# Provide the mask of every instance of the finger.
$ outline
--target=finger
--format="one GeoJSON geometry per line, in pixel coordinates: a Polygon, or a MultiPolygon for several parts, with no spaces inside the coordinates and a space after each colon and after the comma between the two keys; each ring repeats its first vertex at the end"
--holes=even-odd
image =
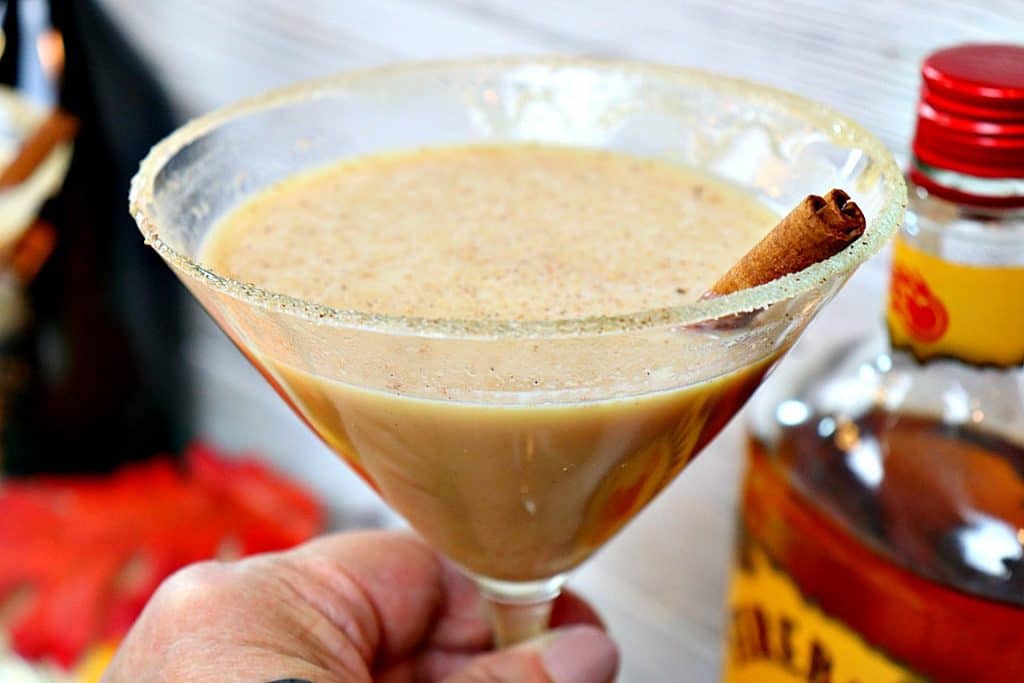
{"type": "MultiPolygon", "coordinates": [[[[487,617],[487,607],[475,585],[459,570],[442,558],[444,564],[443,577],[446,600],[441,609],[434,631],[426,645],[430,649],[453,651],[457,653],[475,653],[491,646],[491,630],[487,617]]],[[[553,628],[564,626],[582,624],[604,628],[604,623],[594,608],[578,595],[571,591],[565,591],[555,600],[549,624],[553,628]]]]}
{"type": "MultiPolygon", "coordinates": [[[[377,531],[331,536],[311,542],[286,555],[296,568],[296,582],[304,585],[303,594],[322,614],[335,616],[336,627],[342,628],[368,661],[399,661],[424,651],[442,651],[449,656],[446,661],[462,662],[458,655],[479,653],[491,645],[491,635],[486,606],[472,582],[459,570],[410,533],[377,531]]],[[[551,623],[555,626],[578,624],[603,625],[596,612],[579,596],[566,591],[555,603],[551,623]]]]}
{"type": "Polygon", "coordinates": [[[477,657],[446,679],[444,683],[607,683],[613,679],[618,667],[618,655],[616,647],[603,631],[591,626],[574,626],[552,632],[536,640],[508,649],[477,657]]]}
{"type": "Polygon", "coordinates": [[[476,657],[482,655],[441,651],[427,651],[413,658],[400,661],[375,672],[373,677],[374,683],[439,683],[447,677],[467,665],[476,657]]]}
{"type": "MultiPolygon", "coordinates": [[[[473,655],[466,651],[457,652],[440,650],[430,650],[421,654],[415,663],[415,675],[407,678],[395,678],[396,681],[408,680],[413,681],[441,681],[466,665],[472,660],[473,655]]],[[[581,597],[569,591],[565,591],[556,600],[553,607],[550,625],[553,630],[562,627],[583,625],[594,626],[604,630],[604,625],[596,611],[581,597]]]]}
{"type": "MultiPolygon", "coordinates": [[[[428,681],[441,681],[466,665],[477,655],[490,647],[488,630],[486,642],[474,636],[472,646],[467,647],[468,638],[445,638],[439,633],[431,637],[424,649],[410,658],[391,663],[388,668],[377,672],[375,679],[378,683],[404,683],[428,681]]],[[[586,625],[595,626],[603,630],[604,626],[598,614],[583,598],[569,591],[565,591],[557,598],[552,611],[551,628],[575,625],[586,625]]],[[[457,592],[468,592],[467,599],[473,602],[476,615],[479,599],[474,585],[453,567],[455,580],[460,584],[457,592]]],[[[453,635],[459,630],[451,626],[461,622],[457,618],[447,618],[439,621],[450,625],[442,629],[453,635]]],[[[474,630],[479,628],[479,623],[474,623],[474,630]]],[[[454,613],[458,613],[459,609],[450,609],[454,613]]]]}
{"type": "Polygon", "coordinates": [[[474,658],[481,656],[482,652],[474,654],[463,652],[456,652],[435,650],[423,652],[415,657],[390,664],[384,668],[374,673],[374,683],[439,683],[474,660],[474,658]]]}
{"type": "Polygon", "coordinates": [[[295,590],[346,635],[367,661],[403,658],[422,646],[430,633],[430,644],[449,649],[479,649],[487,646],[490,636],[485,609],[471,582],[411,533],[376,531],[331,536],[311,542],[280,557],[295,568],[292,580],[295,590]]]}
{"type": "Polygon", "coordinates": [[[473,582],[460,570],[447,560],[441,557],[442,602],[426,647],[443,650],[477,652],[490,648],[492,639],[486,604],[473,582]]]}
{"type": "Polygon", "coordinates": [[[571,591],[564,591],[554,603],[550,623],[552,628],[564,626],[581,624],[592,625],[604,629],[604,624],[597,611],[581,597],[571,591]]]}

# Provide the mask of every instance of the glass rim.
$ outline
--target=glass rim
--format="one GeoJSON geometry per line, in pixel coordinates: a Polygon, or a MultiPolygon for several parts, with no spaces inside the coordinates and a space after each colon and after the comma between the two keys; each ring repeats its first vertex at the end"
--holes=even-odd
{"type": "Polygon", "coordinates": [[[850,272],[879,251],[901,224],[907,200],[903,174],[887,147],[853,120],[818,102],[769,86],[698,69],[618,59],[527,56],[405,62],[350,71],[281,88],[225,106],[190,121],[156,144],[142,161],[130,185],[129,209],[146,241],[170,265],[199,283],[251,305],[294,316],[319,324],[368,331],[419,336],[464,338],[571,337],[628,332],[667,326],[690,325],[766,307],[808,293],[832,279],[850,272]],[[826,134],[829,140],[862,149],[878,166],[876,171],[883,188],[883,204],[876,215],[867,217],[867,229],[862,237],[832,257],[776,280],[731,294],[659,308],[621,314],[544,320],[430,318],[372,313],[364,310],[336,308],[272,291],[216,273],[169,245],[160,235],[156,219],[151,214],[155,179],[162,168],[184,147],[218,127],[249,114],[304,101],[374,78],[397,74],[439,74],[452,69],[506,70],[527,67],[571,68],[649,76],[682,84],[699,84],[715,91],[738,94],[805,120],[826,134]]]}

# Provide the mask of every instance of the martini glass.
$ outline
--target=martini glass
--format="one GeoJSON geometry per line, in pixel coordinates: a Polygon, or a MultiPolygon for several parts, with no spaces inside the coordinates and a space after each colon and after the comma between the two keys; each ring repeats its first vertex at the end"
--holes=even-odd
{"type": "Polygon", "coordinates": [[[241,350],[304,421],[426,539],[470,575],[491,605],[496,643],[506,645],[544,631],[554,599],[573,570],[637,514],[727,423],[819,309],[863,261],[879,250],[901,222],[906,193],[898,168],[884,147],[857,125],[817,103],[752,84],[701,72],[615,61],[559,59],[486,60],[402,65],[347,74],[282,90],[205,116],[184,126],[153,149],[132,184],[131,210],[143,234],[241,350]],[[278,181],[340,159],[390,150],[478,142],[535,142],[607,149],[676,161],[739,186],[783,215],[808,193],[844,187],[868,216],[868,232],[850,248],[799,273],[730,296],[616,316],[532,321],[429,319],[335,309],[232,280],[203,265],[197,257],[206,235],[231,208],[278,181]],[[706,323],[756,309],[740,326],[706,323]]]}

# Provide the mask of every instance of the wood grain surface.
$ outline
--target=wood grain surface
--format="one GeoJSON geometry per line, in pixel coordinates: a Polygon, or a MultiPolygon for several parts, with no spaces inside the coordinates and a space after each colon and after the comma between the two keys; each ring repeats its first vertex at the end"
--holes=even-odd
{"type": "MultiPolygon", "coordinates": [[[[500,54],[562,53],[628,57],[704,68],[768,83],[821,100],[854,117],[878,135],[902,160],[911,133],[920,59],[936,47],[967,41],[1024,42],[1024,0],[748,0],[740,2],[661,0],[537,0],[103,0],[117,21],[133,36],[167,84],[186,117],[278,85],[358,67],[402,60],[500,54]]],[[[623,681],[717,681],[736,489],[741,465],[742,417],[661,497],[575,577],[572,585],[599,606],[624,653],[623,681]]],[[[392,520],[364,487],[343,469],[276,399],[215,329],[200,323],[190,361],[202,379],[196,408],[204,430],[226,444],[258,448],[332,499],[341,524],[387,523],[392,520]]],[[[794,354],[870,330],[876,321],[885,282],[884,258],[866,266],[810,329],[794,354]]]]}

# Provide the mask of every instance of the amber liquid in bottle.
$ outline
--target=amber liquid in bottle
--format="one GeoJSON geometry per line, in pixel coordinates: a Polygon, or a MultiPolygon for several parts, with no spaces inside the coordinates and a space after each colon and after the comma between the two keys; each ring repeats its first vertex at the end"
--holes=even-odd
{"type": "Polygon", "coordinates": [[[773,596],[733,606],[729,655],[737,669],[760,658],[791,671],[793,680],[841,683],[868,683],[868,679],[840,677],[843,671],[859,671],[864,656],[889,660],[894,682],[921,680],[1018,682],[1024,674],[1024,570],[1017,537],[1024,525],[1024,447],[982,432],[952,427],[931,418],[875,410],[856,420],[837,423],[832,416],[816,415],[785,431],[770,451],[754,438],[750,443],[750,466],[743,490],[740,571],[751,571],[751,553],[760,551],[798,586],[804,600],[854,632],[869,655],[812,632],[799,633],[806,625],[800,616],[773,609],[773,596]]]}

